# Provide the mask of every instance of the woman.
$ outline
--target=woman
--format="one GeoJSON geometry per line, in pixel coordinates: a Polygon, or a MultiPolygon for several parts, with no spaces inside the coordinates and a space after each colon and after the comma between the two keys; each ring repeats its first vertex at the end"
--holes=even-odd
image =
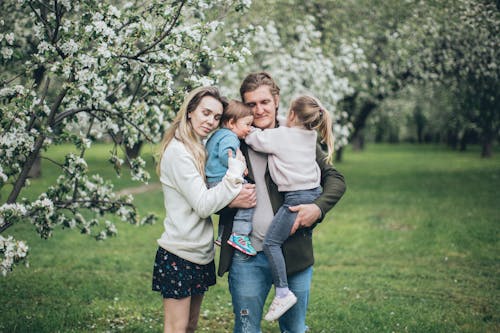
{"type": "Polygon", "coordinates": [[[164,306],[164,332],[194,332],[197,326],[203,296],[210,286],[215,284],[215,275],[213,233],[212,223],[210,216],[230,203],[239,193],[242,187],[242,175],[246,167],[241,152],[237,152],[237,158],[229,158],[229,169],[220,184],[210,190],[206,187],[204,170],[206,158],[206,152],[202,142],[219,124],[220,118],[227,103],[216,87],[200,87],[188,94],[171,126],[165,134],[162,143],[160,163],[158,169],[163,190],[165,206],[167,213],[164,223],[165,230],[158,241],[159,246],[156,256],[153,273],[153,290],[161,292],[164,306]]]}

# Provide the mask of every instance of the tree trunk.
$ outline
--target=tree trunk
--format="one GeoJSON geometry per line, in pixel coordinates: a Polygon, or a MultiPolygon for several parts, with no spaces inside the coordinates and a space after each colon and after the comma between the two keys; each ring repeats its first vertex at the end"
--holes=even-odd
{"type": "Polygon", "coordinates": [[[493,144],[493,140],[487,138],[483,140],[482,147],[481,157],[484,158],[491,158],[493,155],[493,148],[492,150],[493,144]]]}
{"type": "Polygon", "coordinates": [[[337,150],[336,149],[335,156],[335,162],[340,162],[338,163],[342,162],[343,156],[343,149],[345,148],[341,147],[337,150]]]}
{"type": "Polygon", "coordinates": [[[41,160],[40,155],[37,155],[30,170],[28,174],[28,178],[40,178],[41,176],[41,160]]]}
{"type": "Polygon", "coordinates": [[[458,141],[457,134],[455,130],[453,130],[449,129],[447,132],[447,142],[448,146],[455,150],[457,149],[458,141]]]}
{"type": "Polygon", "coordinates": [[[362,151],[364,148],[365,144],[365,140],[363,131],[358,131],[356,135],[352,138],[352,146],[354,151],[362,151]]]}
{"type": "Polygon", "coordinates": [[[128,158],[127,159],[127,165],[129,165],[129,159],[133,159],[137,158],[140,154],[140,151],[143,144],[143,141],[139,141],[131,148],[126,145],[125,146],[126,153],[128,158]]]}
{"type": "Polygon", "coordinates": [[[354,130],[352,134],[352,141],[354,150],[364,150],[364,137],[363,130],[365,127],[367,119],[372,112],[373,112],[378,105],[372,101],[368,101],[363,104],[359,113],[353,122],[354,130]]]}

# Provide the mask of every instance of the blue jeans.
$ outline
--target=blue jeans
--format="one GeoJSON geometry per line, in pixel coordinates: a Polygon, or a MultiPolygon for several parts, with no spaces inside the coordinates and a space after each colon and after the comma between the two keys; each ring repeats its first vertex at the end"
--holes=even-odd
{"type": "Polygon", "coordinates": [[[321,189],[318,187],[314,189],[284,192],[284,202],[275,215],[271,224],[266,234],[263,246],[264,252],[268,258],[271,267],[273,279],[275,287],[283,288],[288,286],[285,262],[281,247],[284,242],[289,236],[297,215],[297,212],[291,212],[288,208],[295,205],[312,203],[321,193],[321,189]]]}
{"type": "MultiPolygon", "coordinates": [[[[249,256],[239,251],[234,251],[234,253],[228,279],[230,292],[232,297],[233,311],[235,316],[234,333],[261,333],[261,328],[260,324],[262,317],[264,304],[273,283],[272,278],[271,269],[267,257],[262,251],[258,252],[256,256],[249,256]]],[[[305,322],[313,270],[312,266],[302,271],[294,274],[288,277],[289,287],[296,296],[299,301],[279,319],[279,325],[282,332],[291,333],[304,333],[307,328],[305,322]]]]}
{"type": "MultiPolygon", "coordinates": [[[[236,213],[233,221],[233,225],[232,232],[241,235],[249,236],[252,230],[252,220],[255,208],[250,208],[246,209],[240,208],[236,213]]],[[[221,238],[224,226],[219,224],[218,233],[218,238],[221,238]]],[[[208,188],[212,188],[221,182],[208,182],[207,185],[208,188]]],[[[245,179],[243,183],[248,183],[245,179]]]]}

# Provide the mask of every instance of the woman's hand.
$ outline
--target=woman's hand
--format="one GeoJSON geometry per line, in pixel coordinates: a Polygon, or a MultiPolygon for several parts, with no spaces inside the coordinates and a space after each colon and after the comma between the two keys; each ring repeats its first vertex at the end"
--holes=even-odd
{"type": "Polygon", "coordinates": [[[228,206],[228,207],[233,208],[250,208],[255,207],[256,203],[256,197],[255,184],[251,184],[247,183],[245,185],[244,183],[240,192],[233,201],[232,200],[228,206]]]}

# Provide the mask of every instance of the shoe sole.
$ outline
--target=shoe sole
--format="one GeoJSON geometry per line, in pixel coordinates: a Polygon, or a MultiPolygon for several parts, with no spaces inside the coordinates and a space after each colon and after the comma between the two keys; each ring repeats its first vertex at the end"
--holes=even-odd
{"type": "Polygon", "coordinates": [[[238,250],[250,256],[254,256],[257,254],[255,253],[251,253],[245,250],[244,248],[240,247],[238,243],[233,242],[230,240],[228,240],[227,243],[238,250]]]}

